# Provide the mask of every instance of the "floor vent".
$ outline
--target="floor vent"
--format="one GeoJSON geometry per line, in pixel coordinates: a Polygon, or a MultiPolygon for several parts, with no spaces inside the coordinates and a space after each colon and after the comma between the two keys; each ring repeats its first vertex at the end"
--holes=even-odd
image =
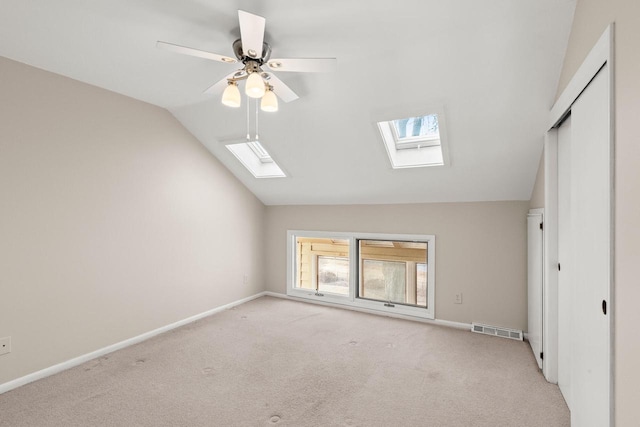
{"type": "Polygon", "coordinates": [[[517,330],[474,323],[472,323],[472,332],[502,337],[522,341],[523,339],[523,333],[521,330],[517,330]]]}

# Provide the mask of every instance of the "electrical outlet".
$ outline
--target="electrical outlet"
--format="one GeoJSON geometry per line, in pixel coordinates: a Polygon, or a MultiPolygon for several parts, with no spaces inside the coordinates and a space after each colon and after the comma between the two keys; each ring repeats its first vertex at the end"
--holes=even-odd
{"type": "Polygon", "coordinates": [[[11,337],[3,337],[5,338],[0,338],[0,355],[3,355],[11,352],[11,337]]]}
{"type": "Polygon", "coordinates": [[[456,293],[455,295],[455,299],[454,303],[457,304],[462,304],[462,293],[456,293]]]}

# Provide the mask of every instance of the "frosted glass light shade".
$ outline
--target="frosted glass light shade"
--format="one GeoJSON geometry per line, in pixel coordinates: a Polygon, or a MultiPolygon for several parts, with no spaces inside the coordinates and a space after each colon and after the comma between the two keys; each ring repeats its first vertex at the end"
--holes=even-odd
{"type": "Polygon", "coordinates": [[[267,112],[274,112],[278,111],[278,101],[276,96],[274,92],[270,90],[267,90],[261,101],[261,110],[267,112]]]}
{"type": "Polygon", "coordinates": [[[222,104],[230,107],[237,108],[241,106],[241,95],[237,86],[234,82],[233,84],[229,84],[226,88],[223,93],[222,100],[222,104]]]}
{"type": "Polygon", "coordinates": [[[253,98],[260,98],[264,96],[265,92],[265,85],[263,80],[261,76],[256,72],[252,72],[249,76],[246,83],[245,90],[246,95],[253,98]]]}

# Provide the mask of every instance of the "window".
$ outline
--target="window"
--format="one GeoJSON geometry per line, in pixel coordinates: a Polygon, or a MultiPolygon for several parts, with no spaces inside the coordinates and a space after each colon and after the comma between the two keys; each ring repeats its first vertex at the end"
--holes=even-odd
{"type": "Polygon", "coordinates": [[[416,304],[420,306],[427,306],[427,263],[416,263],[416,304]]]}
{"type": "Polygon", "coordinates": [[[349,295],[349,243],[348,239],[332,238],[320,238],[297,236],[295,240],[296,248],[296,275],[293,288],[314,290],[317,294],[324,294],[349,295]]]}
{"type": "Polygon", "coordinates": [[[362,263],[361,287],[360,288],[359,296],[365,298],[383,301],[397,301],[405,299],[406,287],[406,263],[400,262],[369,260],[365,259],[362,263]]]}
{"type": "Polygon", "coordinates": [[[387,304],[401,304],[427,308],[426,290],[427,282],[426,274],[427,248],[427,243],[398,241],[376,240],[359,240],[360,277],[358,297],[387,302],[387,304]]]}
{"type": "Polygon", "coordinates": [[[392,121],[393,127],[392,127],[395,144],[397,149],[408,149],[436,145],[440,145],[438,117],[436,114],[426,116],[395,120],[392,121]]]}
{"type": "Polygon", "coordinates": [[[435,246],[435,237],[431,235],[393,235],[360,233],[288,231],[288,295],[382,311],[434,319],[434,302],[435,276],[433,267],[435,246]]]}
{"type": "Polygon", "coordinates": [[[393,169],[434,166],[441,166],[445,164],[443,121],[443,113],[440,113],[379,122],[377,123],[393,169]]]}
{"type": "Polygon", "coordinates": [[[343,295],[348,295],[349,291],[349,259],[345,257],[337,257],[319,256],[316,258],[317,272],[317,285],[318,292],[322,292],[333,293],[343,295]]]}
{"type": "Polygon", "coordinates": [[[255,178],[268,178],[285,177],[286,175],[271,157],[265,148],[257,140],[244,143],[231,144],[226,146],[234,155],[252,174],[255,178]]]}

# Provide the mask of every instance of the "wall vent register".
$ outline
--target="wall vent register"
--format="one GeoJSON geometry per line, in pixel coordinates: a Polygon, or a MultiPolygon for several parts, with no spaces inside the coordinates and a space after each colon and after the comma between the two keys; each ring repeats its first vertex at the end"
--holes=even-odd
{"type": "Polygon", "coordinates": [[[476,323],[474,322],[472,325],[472,332],[484,334],[506,338],[523,341],[523,332],[520,330],[511,329],[493,326],[476,323]]]}

